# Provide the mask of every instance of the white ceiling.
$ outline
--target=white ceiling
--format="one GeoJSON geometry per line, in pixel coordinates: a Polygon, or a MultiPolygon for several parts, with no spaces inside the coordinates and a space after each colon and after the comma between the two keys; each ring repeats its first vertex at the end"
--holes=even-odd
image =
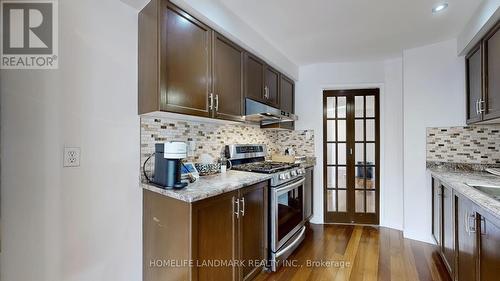
{"type": "Polygon", "coordinates": [[[482,0],[446,0],[450,5],[445,12],[433,15],[431,11],[433,6],[441,0],[218,0],[259,33],[286,56],[298,65],[304,65],[323,62],[339,62],[384,59],[400,55],[403,49],[411,48],[454,38],[458,35],[482,0]]]}

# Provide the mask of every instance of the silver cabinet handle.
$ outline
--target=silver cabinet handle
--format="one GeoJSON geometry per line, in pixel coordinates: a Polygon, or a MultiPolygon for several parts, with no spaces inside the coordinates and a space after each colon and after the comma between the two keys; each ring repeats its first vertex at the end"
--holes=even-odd
{"type": "Polygon", "coordinates": [[[476,115],[479,115],[479,99],[477,99],[476,102],[475,107],[476,111],[476,115]]]}
{"type": "Polygon", "coordinates": [[[485,218],[483,217],[481,217],[480,222],[480,227],[481,235],[486,235],[486,231],[485,218]]]}
{"type": "Polygon", "coordinates": [[[269,90],[267,86],[265,86],[264,91],[264,97],[267,99],[269,99],[269,90]]]}
{"type": "Polygon", "coordinates": [[[209,110],[213,110],[213,93],[210,93],[209,96],[209,110]]]}
{"type": "Polygon", "coordinates": [[[245,216],[245,199],[244,197],[240,199],[242,204],[242,208],[241,213],[242,216],[245,216]]]}
{"type": "Polygon", "coordinates": [[[464,221],[464,225],[466,233],[470,234],[469,235],[469,237],[471,233],[470,233],[469,222],[469,218],[468,220],[469,216],[468,211],[465,211],[464,221]]]}
{"type": "Polygon", "coordinates": [[[481,97],[478,101],[479,114],[483,113],[484,112],[485,112],[484,106],[482,106],[486,103],[485,102],[481,97]]]}
{"type": "Polygon", "coordinates": [[[215,111],[218,111],[219,105],[219,98],[217,93],[215,96],[215,111]]]}
{"type": "Polygon", "coordinates": [[[476,217],[474,213],[470,214],[468,214],[467,222],[467,226],[469,230],[469,233],[474,233],[476,232],[475,221],[476,217]],[[470,220],[473,219],[473,224],[471,227],[470,220]]]}
{"type": "Polygon", "coordinates": [[[235,211],[234,213],[235,213],[237,218],[239,219],[240,207],[239,203],[239,199],[236,199],[234,202],[235,206],[236,205],[235,209],[234,207],[232,208],[236,210],[235,211]]]}

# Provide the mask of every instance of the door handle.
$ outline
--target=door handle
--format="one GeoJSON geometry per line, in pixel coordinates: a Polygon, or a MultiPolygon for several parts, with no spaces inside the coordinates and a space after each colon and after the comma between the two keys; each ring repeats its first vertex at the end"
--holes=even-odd
{"type": "Polygon", "coordinates": [[[215,111],[218,111],[219,105],[219,98],[217,93],[215,96],[215,111]]]}
{"type": "Polygon", "coordinates": [[[243,216],[245,216],[245,198],[243,198],[245,197],[241,198],[242,207],[241,214],[243,216]]]}
{"type": "Polygon", "coordinates": [[[467,221],[467,227],[469,231],[467,232],[471,233],[475,233],[476,231],[475,221],[476,217],[474,213],[470,214],[468,214],[467,221]],[[471,226],[470,221],[472,218],[473,220],[473,226],[471,226]]]}
{"type": "Polygon", "coordinates": [[[485,219],[486,218],[482,217],[480,219],[480,234],[482,235],[486,235],[486,230],[485,219]]]}
{"type": "Polygon", "coordinates": [[[264,97],[267,99],[269,99],[269,90],[267,86],[265,86],[264,89],[264,97]]]}
{"type": "Polygon", "coordinates": [[[239,199],[236,199],[234,202],[234,203],[236,206],[235,208],[233,204],[233,209],[237,209],[236,210],[234,213],[236,214],[237,219],[239,219],[240,210],[239,199]]]}
{"type": "Polygon", "coordinates": [[[485,102],[481,97],[478,101],[479,114],[483,113],[484,111],[485,113],[485,110],[483,106],[485,102]]]}
{"type": "Polygon", "coordinates": [[[209,96],[209,110],[213,110],[213,93],[210,93],[209,96]]]}

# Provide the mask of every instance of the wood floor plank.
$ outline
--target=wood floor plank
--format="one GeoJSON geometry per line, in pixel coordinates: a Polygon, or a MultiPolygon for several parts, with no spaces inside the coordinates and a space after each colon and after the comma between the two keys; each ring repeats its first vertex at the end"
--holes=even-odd
{"type": "Polygon", "coordinates": [[[275,273],[263,272],[254,280],[261,281],[287,281],[291,280],[302,281],[310,280],[367,281],[377,280],[382,281],[422,281],[433,280],[437,281],[450,280],[443,263],[433,245],[403,238],[402,233],[396,230],[380,227],[344,225],[311,225],[301,246],[288,258],[295,261],[298,266],[281,267],[275,273]],[[323,261],[330,262],[330,266],[307,266],[308,262],[318,262],[323,261]],[[337,266],[342,262],[351,264],[347,267],[337,266]]]}

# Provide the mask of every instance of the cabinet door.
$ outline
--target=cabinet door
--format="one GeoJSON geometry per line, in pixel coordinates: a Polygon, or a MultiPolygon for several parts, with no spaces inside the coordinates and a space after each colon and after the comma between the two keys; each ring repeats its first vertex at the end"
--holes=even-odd
{"type": "Polygon", "coordinates": [[[442,215],[442,240],[442,250],[444,258],[451,275],[453,276],[455,261],[454,233],[454,214],[453,204],[452,189],[442,184],[443,189],[442,198],[443,196],[442,215]]]}
{"type": "Polygon", "coordinates": [[[480,100],[482,98],[483,88],[482,77],[483,79],[482,70],[482,53],[481,46],[477,45],[466,58],[466,85],[467,101],[466,99],[467,106],[466,110],[467,114],[467,122],[468,124],[476,122],[481,121],[483,115],[479,112],[480,100]]]}
{"type": "Polygon", "coordinates": [[[435,241],[437,245],[441,247],[441,218],[442,202],[442,198],[441,196],[442,192],[442,188],[439,181],[432,177],[432,234],[435,241]]]}
{"type": "MultiPolygon", "coordinates": [[[[294,81],[288,78],[283,75],[280,75],[280,82],[281,80],[280,89],[280,102],[281,110],[286,112],[289,113],[294,113],[294,81]]],[[[294,122],[285,122],[280,125],[284,128],[292,130],[294,129],[294,122]]]]}
{"type": "Polygon", "coordinates": [[[487,120],[496,118],[500,118],[500,42],[500,21],[493,30],[485,37],[484,41],[485,67],[486,73],[485,82],[486,86],[484,104],[483,106],[484,110],[484,119],[487,120]]]}
{"type": "Polygon", "coordinates": [[[210,28],[181,10],[169,2],[166,11],[165,21],[166,31],[166,45],[164,58],[165,60],[163,73],[165,73],[164,85],[161,85],[161,102],[162,110],[179,113],[209,117],[210,113],[208,98],[211,90],[211,32],[210,28]]]}
{"type": "Polygon", "coordinates": [[[313,212],[313,168],[309,168],[307,169],[306,170],[304,188],[304,216],[305,220],[309,220],[312,216],[313,212]]]}
{"type": "Polygon", "coordinates": [[[243,265],[240,269],[241,280],[250,280],[261,271],[263,264],[256,262],[264,260],[267,247],[266,242],[266,229],[265,224],[266,220],[267,182],[263,182],[240,190],[240,234],[239,238],[240,244],[240,260],[243,261],[243,265]]]}
{"type": "Polygon", "coordinates": [[[279,92],[280,74],[279,72],[275,70],[268,66],[266,66],[265,71],[264,95],[265,102],[268,104],[277,108],[280,108],[279,92]]]}
{"type": "Polygon", "coordinates": [[[245,97],[253,99],[257,101],[264,101],[264,74],[265,64],[259,59],[248,53],[246,53],[245,58],[245,79],[244,83],[245,91],[245,97]]]}
{"type": "Polygon", "coordinates": [[[192,224],[192,254],[194,262],[200,264],[206,263],[208,266],[201,266],[193,268],[194,280],[235,280],[237,277],[237,271],[235,267],[230,264],[237,256],[237,224],[234,203],[237,198],[237,191],[233,191],[216,197],[210,198],[197,202],[193,205],[192,224]],[[208,264],[213,261],[222,261],[227,265],[217,266],[208,264]]]}
{"type": "Polygon", "coordinates": [[[213,74],[214,96],[215,102],[214,109],[215,117],[222,119],[233,120],[239,121],[242,117],[243,99],[243,50],[238,46],[214,31],[214,44],[213,61],[214,69],[213,74]]]}
{"type": "Polygon", "coordinates": [[[459,281],[472,281],[476,280],[476,234],[475,227],[476,229],[475,212],[472,203],[467,199],[455,194],[455,206],[456,224],[455,229],[457,244],[456,242],[457,247],[456,251],[457,257],[457,265],[456,276],[459,281]]]}
{"type": "Polygon", "coordinates": [[[479,225],[477,230],[480,238],[479,241],[479,280],[484,281],[490,281],[499,280],[500,270],[500,220],[486,213],[482,212],[479,216],[479,225]]]}

